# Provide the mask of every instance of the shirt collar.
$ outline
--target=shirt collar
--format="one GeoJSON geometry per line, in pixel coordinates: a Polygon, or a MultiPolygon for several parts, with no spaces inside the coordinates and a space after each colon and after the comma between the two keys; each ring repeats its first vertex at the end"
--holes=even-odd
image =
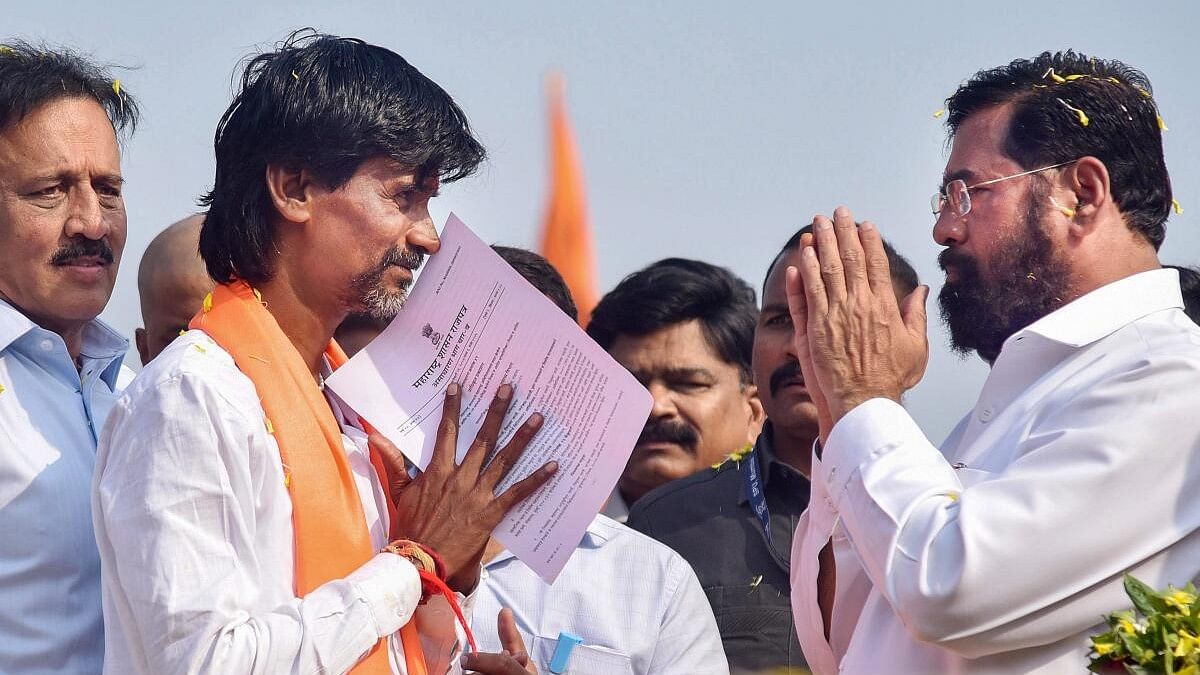
{"type": "Polygon", "coordinates": [[[37,326],[31,320],[4,300],[0,300],[0,351],[4,350],[19,338],[37,326]]]}
{"type": "MultiPolygon", "coordinates": [[[[83,329],[80,355],[82,359],[97,360],[111,360],[117,357],[123,357],[129,346],[129,340],[98,318],[87,323],[83,329]]],[[[6,301],[0,299],[0,353],[23,336],[33,330],[42,330],[38,325],[6,301]]],[[[106,368],[105,378],[112,385],[120,366],[120,358],[106,368]]]]}
{"type": "Polygon", "coordinates": [[[1136,320],[1162,310],[1183,307],[1177,270],[1164,268],[1132,275],[1106,285],[1086,294],[1036,321],[1009,338],[1005,343],[1031,334],[1075,348],[1083,347],[1111,334],[1136,320]]]}

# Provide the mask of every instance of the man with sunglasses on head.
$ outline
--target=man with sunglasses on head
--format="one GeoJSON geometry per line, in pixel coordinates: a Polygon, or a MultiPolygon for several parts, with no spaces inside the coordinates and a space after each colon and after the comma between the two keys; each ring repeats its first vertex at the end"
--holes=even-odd
{"type": "Polygon", "coordinates": [[[1128,571],[1155,587],[1182,586],[1200,575],[1200,467],[1194,459],[1200,442],[1200,329],[1184,315],[1177,272],[1161,268],[1157,255],[1172,202],[1156,105],[1145,75],[1128,66],[1067,51],[1012,63],[976,74],[949,99],[947,123],[953,144],[935,209],[934,238],[945,248],[938,260],[948,277],[938,299],[956,352],[977,351],[993,368],[974,407],[938,450],[898,404],[901,394],[920,379],[928,357],[924,289],[896,303],[878,230],[868,222],[858,229],[845,207],[814,219],[814,236],[803,238],[799,264],[788,273],[788,296],[801,368],[819,413],[820,431],[812,459],[812,498],[794,536],[792,599],[801,644],[814,673],[1064,673],[1086,668],[1090,635],[1106,630],[1103,615],[1130,607],[1121,579],[1128,571]]]}

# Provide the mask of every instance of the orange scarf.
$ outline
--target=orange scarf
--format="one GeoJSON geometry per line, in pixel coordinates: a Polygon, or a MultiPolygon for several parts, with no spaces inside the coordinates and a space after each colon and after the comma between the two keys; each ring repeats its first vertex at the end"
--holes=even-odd
{"type": "MultiPolygon", "coordinates": [[[[351,468],[343,448],[341,431],[326,400],[300,355],[251,286],[237,279],[229,284],[218,285],[188,326],[203,331],[232,356],[237,366],[253,383],[266,415],[268,428],[277,441],[292,504],[295,545],[295,592],[300,598],[328,581],[343,578],[375,556],[351,468]]],[[[427,675],[415,619],[399,630],[409,675],[427,675]]],[[[380,640],[352,670],[357,675],[391,673],[385,640],[380,640]]],[[[347,359],[332,339],[325,355],[335,369],[347,359]]],[[[386,489],[386,477],[379,457],[372,450],[371,461],[386,489]]],[[[388,499],[389,516],[395,518],[394,508],[388,499]]]]}

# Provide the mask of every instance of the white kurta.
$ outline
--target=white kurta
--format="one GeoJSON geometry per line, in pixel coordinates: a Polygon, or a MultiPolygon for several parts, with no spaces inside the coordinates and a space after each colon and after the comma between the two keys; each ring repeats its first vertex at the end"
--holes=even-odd
{"type": "Polygon", "coordinates": [[[1086,669],[1089,636],[1101,631],[1104,614],[1131,606],[1122,588],[1121,574],[1130,572],[1157,588],[1200,579],[1200,330],[1183,312],[1176,271],[1158,270],[1132,276],[1090,293],[1020,331],[1005,343],[975,406],[938,451],[899,405],[879,398],[856,407],[834,427],[820,461],[814,457],[812,499],[795,535],[792,561],[793,603],[801,645],[815,673],[1072,673],[1086,669]],[[825,641],[816,600],[817,555],[833,534],[838,580],[829,641],[825,641]]]}
{"type": "MultiPolygon", "coordinates": [[[[201,331],[191,331],[175,341],[138,376],[113,409],[98,445],[92,509],[102,564],[102,590],[105,619],[105,672],[117,674],[198,673],[344,673],[381,637],[392,635],[413,616],[421,593],[417,571],[406,559],[381,552],[344,579],[327,582],[300,600],[295,596],[292,511],[277,443],[267,429],[264,414],[252,382],[235,367],[232,357],[201,331]]],[[[365,437],[353,415],[334,397],[328,396],[340,426],[373,544],[378,549],[387,544],[388,520],[384,492],[371,465],[365,437]]],[[[446,612],[432,603],[419,611],[427,658],[436,653],[456,664],[457,634],[446,612]]],[[[399,640],[389,638],[393,673],[406,672],[399,640]]]]}

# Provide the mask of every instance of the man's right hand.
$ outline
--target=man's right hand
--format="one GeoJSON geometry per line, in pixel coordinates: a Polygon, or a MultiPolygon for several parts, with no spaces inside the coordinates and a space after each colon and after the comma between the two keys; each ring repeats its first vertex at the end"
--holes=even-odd
{"type": "Polygon", "coordinates": [[[397,511],[397,517],[391,528],[391,540],[408,539],[429,547],[441,557],[446,566],[447,584],[456,591],[468,594],[478,581],[482,556],[491,533],[509,511],[548,481],[558,468],[557,462],[549,462],[499,495],[494,490],[517,462],[527,445],[540,428],[543,420],[541,414],[533,413],[485,468],[485,461],[496,443],[512,398],[512,387],[506,384],[500,386],[477,435],[460,465],[455,462],[460,417],[461,387],[451,382],[446,391],[442,419],[436,436],[432,458],[425,470],[415,478],[409,479],[403,455],[393,444],[377,432],[370,435],[369,442],[383,457],[388,472],[389,492],[397,511]]]}

